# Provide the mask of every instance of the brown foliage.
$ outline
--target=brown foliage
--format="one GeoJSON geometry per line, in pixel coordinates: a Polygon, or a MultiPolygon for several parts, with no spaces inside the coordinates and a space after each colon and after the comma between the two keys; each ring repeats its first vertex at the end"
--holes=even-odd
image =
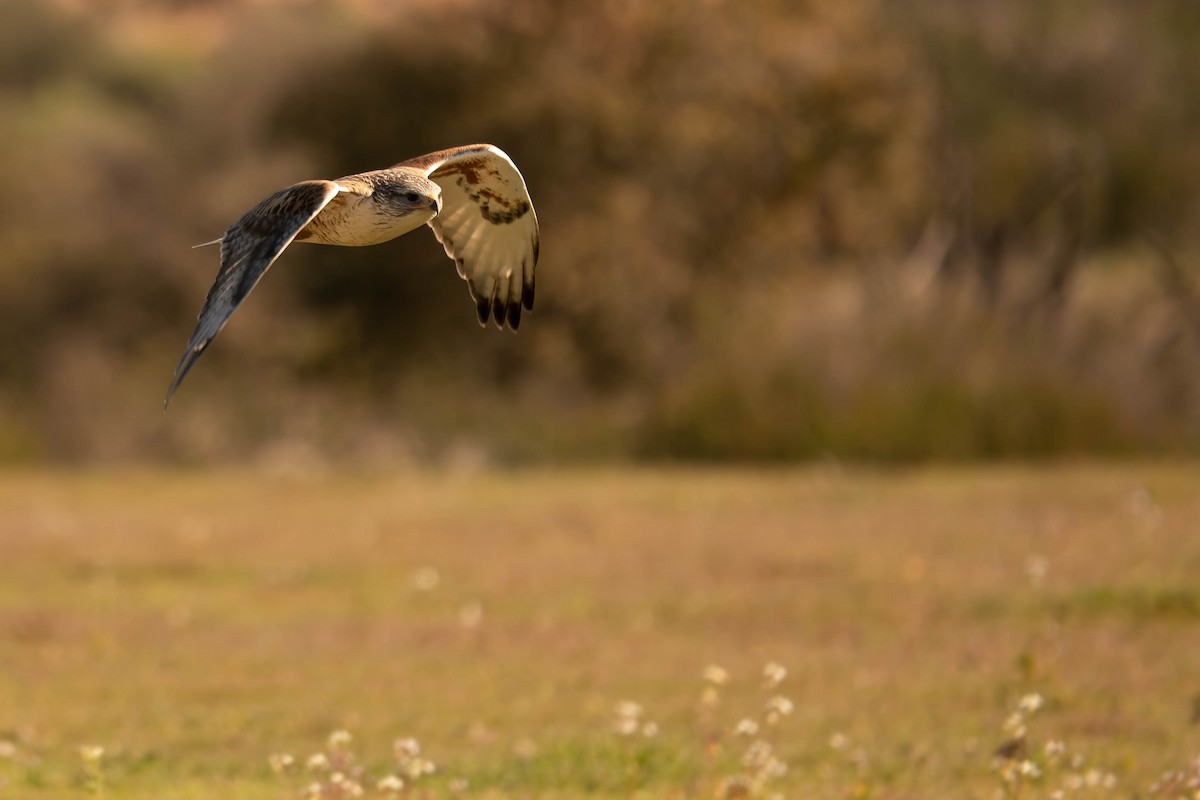
{"type": "Polygon", "coordinates": [[[1200,430],[1193,302],[1181,300],[1200,229],[1200,150],[1193,145],[1200,98],[1200,11],[1181,0],[983,4],[940,1],[914,8],[879,2],[528,2],[502,6],[470,0],[447,4],[187,2],[170,9],[132,1],[87,6],[23,0],[6,4],[0,44],[0,171],[11,190],[0,199],[0,359],[0,456],[60,458],[246,458],[292,441],[333,459],[437,458],[469,448],[507,459],[618,456],[790,459],[828,454],[893,459],[1186,448],[1200,430]],[[164,419],[158,398],[216,266],[212,250],[193,251],[268,192],[302,178],[345,174],[469,140],[500,143],[525,171],[544,229],[537,314],[515,339],[475,329],[465,291],[428,235],[359,251],[294,247],[239,314],[164,419]]]}

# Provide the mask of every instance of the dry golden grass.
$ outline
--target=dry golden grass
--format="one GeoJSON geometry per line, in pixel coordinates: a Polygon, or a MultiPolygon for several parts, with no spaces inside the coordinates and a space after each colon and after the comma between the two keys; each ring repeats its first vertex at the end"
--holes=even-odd
{"type": "MultiPolygon", "coordinates": [[[[1200,471],[1193,466],[1125,465],[916,471],[891,474],[821,468],[771,471],[618,470],[459,475],[425,473],[298,479],[250,473],[8,473],[0,485],[0,798],[275,798],[295,796],[313,777],[273,775],[267,758],[285,752],[302,762],[337,728],[351,731],[353,750],[373,778],[389,773],[393,739],[413,735],[440,771],[419,781],[434,796],[457,793],[490,797],[710,797],[750,742],[729,735],[741,717],[755,718],[789,771],[768,788],[789,797],[992,797],[1002,786],[991,753],[1006,740],[1001,725],[1021,695],[1038,691],[1047,702],[1030,723],[1029,752],[1052,738],[1117,782],[1078,796],[1131,796],[1200,752],[1200,534],[1200,471]],[[623,737],[613,731],[614,707],[622,699],[638,702],[658,733],[623,737]],[[730,672],[710,719],[699,700],[710,663],[730,672]],[[774,693],[791,698],[795,710],[768,729],[763,704],[774,693]],[[763,691],[761,673],[770,660],[790,670],[777,691],[763,691]],[[78,755],[83,745],[102,745],[98,787],[78,755]]],[[[1049,796],[1065,779],[1065,768],[1026,785],[1023,796],[1049,796]]]]}

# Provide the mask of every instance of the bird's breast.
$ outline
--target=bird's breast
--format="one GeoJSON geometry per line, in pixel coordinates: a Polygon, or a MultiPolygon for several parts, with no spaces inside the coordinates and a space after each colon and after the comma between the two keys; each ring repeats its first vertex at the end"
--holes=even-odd
{"type": "Polygon", "coordinates": [[[434,216],[432,212],[415,211],[399,214],[392,209],[375,202],[371,198],[351,193],[342,193],[333,198],[321,211],[296,237],[296,241],[343,246],[364,246],[377,244],[388,241],[418,228],[434,216]]]}

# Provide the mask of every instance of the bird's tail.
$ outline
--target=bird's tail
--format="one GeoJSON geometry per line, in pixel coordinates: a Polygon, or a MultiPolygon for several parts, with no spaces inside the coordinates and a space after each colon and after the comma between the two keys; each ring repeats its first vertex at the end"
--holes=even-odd
{"type": "Polygon", "coordinates": [[[225,237],[223,236],[218,238],[211,241],[199,244],[193,246],[192,249],[197,249],[199,248],[221,243],[225,237]]]}

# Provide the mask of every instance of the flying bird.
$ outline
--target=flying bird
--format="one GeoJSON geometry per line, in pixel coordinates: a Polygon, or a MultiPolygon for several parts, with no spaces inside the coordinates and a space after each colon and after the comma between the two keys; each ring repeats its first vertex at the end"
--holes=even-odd
{"type": "Polygon", "coordinates": [[[267,197],[233,224],[222,237],[206,244],[220,244],[220,268],[165,397],[164,408],[204,351],[275,260],[293,241],[346,246],[364,246],[385,242],[428,224],[467,283],[481,326],[491,318],[499,328],[518,329],[522,309],[533,309],[535,269],[539,251],[539,228],[527,187],[517,167],[501,149],[489,144],[475,144],[433,152],[382,169],[329,180],[304,180],[267,197]]]}

